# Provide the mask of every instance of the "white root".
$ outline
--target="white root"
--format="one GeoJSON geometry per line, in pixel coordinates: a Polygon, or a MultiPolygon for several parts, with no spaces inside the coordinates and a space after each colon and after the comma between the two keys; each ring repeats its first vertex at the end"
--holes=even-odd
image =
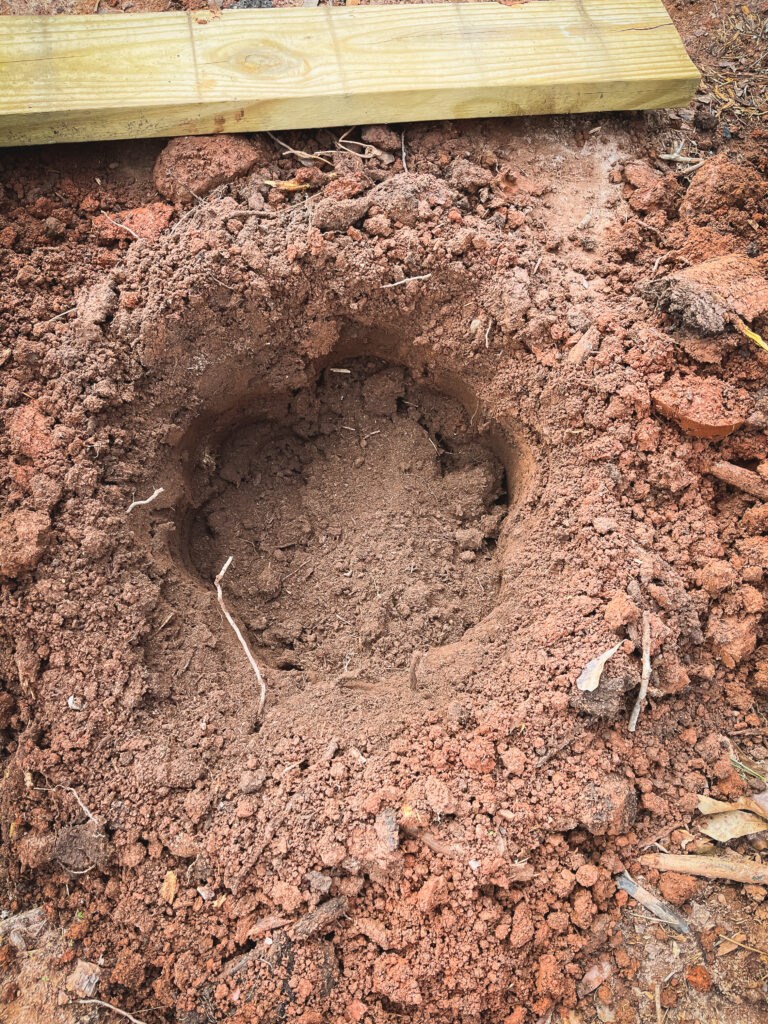
{"type": "Polygon", "coordinates": [[[266,696],[266,685],[258,665],[246,641],[227,608],[225,604],[221,585],[221,581],[231,564],[233,559],[229,556],[214,581],[217,593],[218,602],[222,612],[238,639],[258,680],[260,688],[260,697],[256,717],[260,718],[264,707],[266,696]]]}
{"type": "Polygon", "coordinates": [[[132,236],[135,239],[139,239],[140,236],[127,225],[114,219],[103,210],[100,210],[102,216],[103,216],[111,223],[115,226],[122,229],[132,236]]]}
{"type": "Polygon", "coordinates": [[[113,1005],[98,999],[78,999],[77,1003],[81,1005],[95,1005],[109,1010],[128,1020],[133,1024],[144,1024],[146,1023],[127,1012],[118,1008],[113,1005]]]}
{"type": "Polygon", "coordinates": [[[651,672],[650,653],[650,620],[648,612],[644,612],[642,622],[642,672],[640,690],[629,721],[628,730],[633,733],[636,728],[638,719],[646,701],[651,672]]]}
{"type": "Polygon", "coordinates": [[[427,274],[403,278],[404,279],[394,282],[386,283],[380,286],[383,289],[388,289],[414,281],[420,281],[429,279],[433,275],[430,273],[427,274]]]}
{"type": "Polygon", "coordinates": [[[163,487],[158,487],[149,498],[141,500],[133,500],[126,510],[126,513],[130,513],[136,507],[150,504],[153,501],[161,494],[165,492],[163,487]]]}

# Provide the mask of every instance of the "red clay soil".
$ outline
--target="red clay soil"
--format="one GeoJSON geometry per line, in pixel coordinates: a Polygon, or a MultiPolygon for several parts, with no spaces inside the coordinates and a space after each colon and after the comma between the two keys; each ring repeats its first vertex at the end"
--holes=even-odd
{"type": "MultiPolygon", "coordinates": [[[[344,152],[330,132],[286,133],[282,142],[304,152],[331,151],[322,161],[303,161],[267,136],[57,147],[0,154],[1,451],[0,498],[0,867],[3,877],[0,999],[8,1022],[117,1019],[81,998],[101,999],[147,1022],[495,1022],[656,1020],[655,989],[667,1021],[765,1021],[766,996],[759,950],[768,948],[766,887],[731,887],[641,868],[637,857],[654,842],[677,854],[701,844],[695,821],[699,794],[725,799],[764,789],[768,655],[765,629],[768,505],[755,496],[768,478],[767,357],[737,326],[768,335],[768,312],[738,291],[742,270],[766,278],[766,128],[744,116],[727,125],[706,97],[683,112],[407,125],[403,168],[400,130],[368,129],[350,136],[375,148],[344,152]],[[623,869],[689,919],[691,936],[675,936],[616,888],[623,869]],[[651,690],[634,735],[626,728],[641,678],[642,613],[651,618],[651,690]],[[266,697],[218,602],[214,579],[230,555],[222,597],[265,676],[266,697]],[[575,687],[584,665],[623,640],[593,693],[575,687]],[[732,254],[716,284],[696,266],[732,254]],[[684,144],[704,165],[662,161],[684,144]],[[264,183],[280,179],[307,186],[297,193],[264,183]],[[724,956],[719,934],[744,935],[724,956]]],[[[695,59],[705,54],[708,5],[696,3],[679,22],[695,59]]],[[[762,849],[758,836],[732,844],[743,855],[762,849]]]]}

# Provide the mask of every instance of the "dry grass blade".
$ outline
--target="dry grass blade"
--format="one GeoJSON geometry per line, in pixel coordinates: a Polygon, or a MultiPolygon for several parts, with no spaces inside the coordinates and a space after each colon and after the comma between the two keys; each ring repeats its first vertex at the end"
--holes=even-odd
{"type": "Polygon", "coordinates": [[[225,605],[221,584],[222,579],[232,563],[232,556],[229,556],[219,573],[216,577],[214,583],[217,593],[218,602],[222,612],[238,639],[257,678],[260,688],[260,697],[256,717],[260,718],[264,707],[266,696],[266,685],[258,665],[254,658],[246,641],[237,625],[225,605]]]}

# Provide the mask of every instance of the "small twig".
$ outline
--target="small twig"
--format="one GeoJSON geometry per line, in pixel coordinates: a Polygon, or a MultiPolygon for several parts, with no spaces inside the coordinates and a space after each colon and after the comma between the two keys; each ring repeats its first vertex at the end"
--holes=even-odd
{"type": "Polygon", "coordinates": [[[494,321],[492,317],[489,321],[485,334],[485,348],[488,349],[489,347],[489,337],[492,330],[494,326],[494,321]]]}
{"type": "Polygon", "coordinates": [[[134,1024],[145,1024],[145,1023],[129,1013],[101,1000],[95,999],[77,999],[77,1003],[81,1005],[96,1005],[109,1010],[127,1019],[134,1024]]]}
{"type": "Polygon", "coordinates": [[[277,211],[265,210],[238,209],[228,214],[229,218],[249,217],[250,216],[268,218],[274,218],[278,216],[277,211]]]}
{"type": "Polygon", "coordinates": [[[663,1024],[662,1010],[660,1000],[660,987],[657,983],[654,988],[654,999],[657,1022],[657,1024],[663,1024]]]}
{"type": "Polygon", "coordinates": [[[141,500],[133,500],[126,510],[126,514],[130,512],[136,507],[149,504],[157,498],[160,494],[164,493],[164,487],[158,487],[149,498],[141,500]]]}
{"type": "Polygon", "coordinates": [[[404,129],[401,133],[401,155],[402,159],[403,171],[407,173],[408,169],[406,161],[405,140],[405,134],[404,129]]]}
{"type": "Polygon", "coordinates": [[[381,285],[382,289],[392,288],[409,282],[425,280],[431,278],[432,274],[428,272],[427,274],[403,278],[402,280],[381,285]]]}
{"type": "Polygon", "coordinates": [[[221,581],[231,564],[233,559],[230,555],[214,580],[219,604],[223,614],[235,633],[259,682],[260,690],[260,697],[256,715],[257,719],[261,717],[266,697],[266,686],[258,665],[255,660],[245,639],[226,607],[223,597],[221,581]]]}
{"type": "Polygon", "coordinates": [[[650,653],[650,618],[647,610],[643,613],[642,626],[642,672],[640,688],[630,719],[628,729],[631,733],[635,731],[640,713],[645,705],[651,672],[650,653]]]}
{"type": "Polygon", "coordinates": [[[137,239],[139,239],[139,235],[126,225],[110,217],[104,210],[100,210],[101,214],[111,223],[115,226],[121,228],[137,239]]]}

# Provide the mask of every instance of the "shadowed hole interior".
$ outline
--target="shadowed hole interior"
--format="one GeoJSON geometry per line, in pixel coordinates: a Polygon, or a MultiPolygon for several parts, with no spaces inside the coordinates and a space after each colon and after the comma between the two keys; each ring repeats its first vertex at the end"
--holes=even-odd
{"type": "Polygon", "coordinates": [[[216,449],[201,447],[195,468],[197,507],[190,515],[185,529],[188,559],[207,586],[231,554],[234,562],[224,581],[227,600],[265,664],[278,668],[323,671],[359,687],[374,683],[383,673],[408,666],[412,653],[454,641],[493,608],[500,580],[494,549],[507,509],[507,483],[504,465],[461,402],[413,378],[405,367],[362,357],[325,368],[315,386],[295,393],[280,416],[256,419],[249,410],[216,449]]]}

